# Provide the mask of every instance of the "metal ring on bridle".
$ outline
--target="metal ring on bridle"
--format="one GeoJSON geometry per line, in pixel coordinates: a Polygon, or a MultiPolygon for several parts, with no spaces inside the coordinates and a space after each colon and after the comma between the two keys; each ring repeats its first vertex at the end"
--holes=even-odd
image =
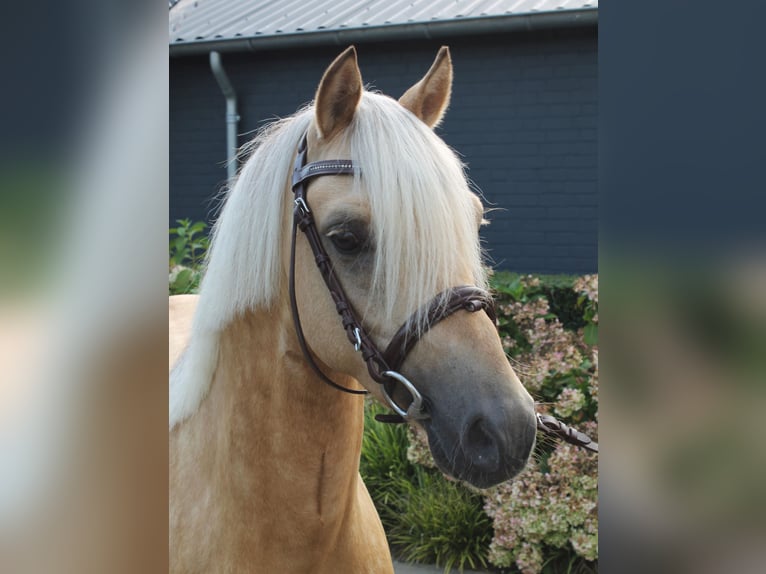
{"type": "Polygon", "coordinates": [[[382,373],[383,376],[393,379],[400,383],[405,387],[412,397],[412,401],[406,411],[401,408],[386,391],[385,386],[382,389],[384,397],[391,408],[406,421],[429,418],[427,414],[422,411],[423,400],[422,396],[413,384],[405,377],[398,372],[389,370],[382,373]]]}

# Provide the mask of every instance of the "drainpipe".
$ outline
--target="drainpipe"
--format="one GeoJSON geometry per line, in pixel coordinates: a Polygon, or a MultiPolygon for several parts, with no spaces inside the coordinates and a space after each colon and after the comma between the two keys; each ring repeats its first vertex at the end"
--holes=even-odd
{"type": "Polygon", "coordinates": [[[240,117],[237,112],[237,103],[236,94],[222,65],[220,54],[216,51],[210,51],[210,61],[211,69],[223,94],[226,99],[226,120],[227,142],[227,173],[230,183],[235,178],[237,169],[237,127],[240,117]]]}

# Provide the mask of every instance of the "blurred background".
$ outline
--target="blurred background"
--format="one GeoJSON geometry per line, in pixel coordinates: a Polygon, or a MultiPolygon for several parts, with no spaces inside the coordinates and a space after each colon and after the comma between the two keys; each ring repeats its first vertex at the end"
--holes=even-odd
{"type": "Polygon", "coordinates": [[[600,233],[599,237],[601,369],[600,561],[606,572],[755,572],[763,570],[764,513],[766,456],[760,428],[766,400],[766,227],[763,220],[766,148],[761,141],[766,125],[763,103],[766,89],[762,78],[749,72],[758,59],[752,18],[764,17],[763,7],[752,7],[736,30],[720,24],[721,13],[706,4],[649,2],[613,5],[601,9],[599,27],[599,149],[600,233]]]}
{"type": "Polygon", "coordinates": [[[81,2],[20,4],[4,8],[3,73],[0,112],[0,572],[111,572],[161,571],[167,568],[167,385],[166,381],[167,263],[167,48],[166,7],[145,3],[81,2]]]}

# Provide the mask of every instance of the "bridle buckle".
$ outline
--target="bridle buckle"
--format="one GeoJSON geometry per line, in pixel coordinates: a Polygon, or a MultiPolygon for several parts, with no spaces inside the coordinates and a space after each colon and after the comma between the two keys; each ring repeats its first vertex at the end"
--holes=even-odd
{"type": "Polygon", "coordinates": [[[294,204],[296,208],[300,213],[301,216],[305,216],[310,214],[311,212],[303,197],[295,197],[294,204]]]}

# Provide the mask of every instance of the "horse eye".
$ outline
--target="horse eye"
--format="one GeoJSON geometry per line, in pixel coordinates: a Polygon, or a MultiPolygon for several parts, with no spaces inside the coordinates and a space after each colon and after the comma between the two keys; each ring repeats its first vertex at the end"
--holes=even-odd
{"type": "Polygon", "coordinates": [[[361,248],[362,243],[354,233],[348,230],[343,230],[330,235],[331,240],[338,251],[344,254],[354,254],[361,248]]]}

